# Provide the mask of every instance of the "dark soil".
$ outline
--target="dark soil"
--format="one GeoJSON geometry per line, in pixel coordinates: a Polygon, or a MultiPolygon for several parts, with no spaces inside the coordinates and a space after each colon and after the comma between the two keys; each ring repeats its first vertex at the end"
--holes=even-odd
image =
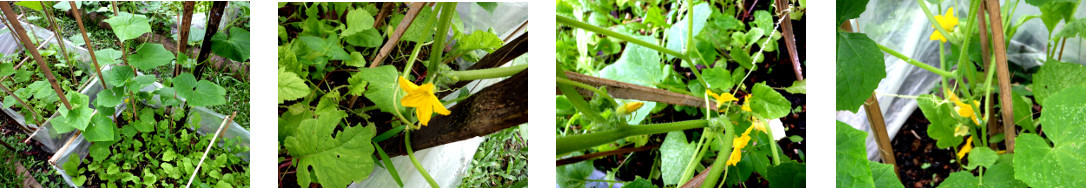
{"type": "Polygon", "coordinates": [[[923,115],[919,109],[912,113],[896,136],[892,143],[894,149],[895,157],[899,168],[897,172],[902,183],[908,187],[933,187],[939,184],[953,172],[959,171],[960,167],[959,163],[951,161],[956,159],[956,152],[952,149],[939,149],[936,145],[936,141],[929,137],[926,132],[927,128],[930,123],[923,115]]]}

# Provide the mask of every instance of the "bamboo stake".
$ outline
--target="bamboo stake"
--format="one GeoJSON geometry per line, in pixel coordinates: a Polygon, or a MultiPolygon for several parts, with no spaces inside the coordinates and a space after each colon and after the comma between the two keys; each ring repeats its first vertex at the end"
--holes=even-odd
{"type": "MultiPolygon", "coordinates": [[[[183,2],[183,10],[181,14],[181,19],[182,21],[179,30],[179,34],[177,43],[178,45],[178,49],[177,53],[184,54],[188,55],[188,40],[190,33],[190,28],[192,20],[192,16],[194,9],[195,2],[189,1],[183,2]]],[[[174,76],[180,75],[182,68],[180,62],[175,65],[174,76]]]]}
{"type": "MultiPolygon", "coordinates": [[[[785,42],[788,54],[789,54],[789,59],[793,66],[793,71],[798,81],[803,81],[802,65],[799,61],[792,26],[790,19],[784,18],[780,25],[782,33],[784,37],[785,42]]],[[[779,13],[779,17],[784,17],[789,16],[790,12],[789,4],[783,0],[777,0],[776,3],[777,8],[780,12],[779,13]]]]}
{"type": "MultiPolygon", "coordinates": [[[[40,68],[46,76],[52,85],[53,89],[57,94],[64,105],[70,110],[72,107],[68,100],[63,91],[57,83],[55,78],[51,70],[45,62],[33,44],[29,43],[23,43],[24,47],[34,56],[40,68]]],[[[23,41],[30,41],[30,40],[21,24],[17,22],[11,22],[18,35],[23,41]]],[[[14,20],[15,16],[13,11],[8,3],[0,3],[0,7],[9,20],[14,20]]]]}
{"type": "Polygon", "coordinates": [[[94,46],[87,33],[81,18],[81,14],[79,9],[76,5],[74,1],[69,1],[70,6],[72,7],[73,15],[80,30],[86,45],[88,52],[95,67],[95,70],[102,85],[103,89],[108,89],[103,76],[101,72],[101,67],[98,62],[95,55],[94,46]]]}
{"type": "Polygon", "coordinates": [[[884,163],[894,165],[896,174],[899,167],[896,165],[896,161],[885,124],[879,104],[877,100],[877,97],[873,92],[871,96],[864,104],[865,109],[870,125],[874,131],[877,144],[878,144],[884,163]]]}
{"type": "Polygon", "coordinates": [[[225,131],[224,127],[236,116],[237,112],[235,111],[233,114],[223,121],[218,129],[215,133],[211,141],[205,150],[204,154],[193,173],[190,177],[190,179],[186,185],[186,188],[190,187],[193,180],[194,180],[195,176],[200,170],[204,161],[208,155],[210,150],[216,143],[217,138],[220,136],[223,131],[225,131]]]}
{"type": "MultiPolygon", "coordinates": [[[[375,58],[371,60],[370,68],[374,68],[381,64],[381,63],[388,54],[397,44],[403,35],[407,28],[411,25],[415,18],[419,13],[426,3],[412,3],[409,10],[394,32],[380,50],[378,54],[375,58]]],[[[435,46],[431,48],[440,48],[442,47],[435,46]]]]}
{"type": "Polygon", "coordinates": [[[47,6],[43,2],[39,1],[39,3],[42,7],[47,19],[52,25],[55,38],[60,49],[61,53],[67,61],[68,68],[70,73],[74,72],[71,67],[73,62],[70,57],[66,50],[66,45],[63,41],[64,35],[62,35],[62,32],[57,24],[52,11],[46,9],[47,6]]]}
{"type": "Polygon", "coordinates": [[[1013,123],[1013,104],[1011,96],[1011,92],[1005,45],[1004,33],[998,1],[988,0],[984,3],[986,3],[992,30],[994,51],[996,57],[997,69],[997,76],[999,84],[1002,117],[1004,126],[1005,143],[1008,153],[1013,153],[1015,144],[1016,129],[1013,123]]]}

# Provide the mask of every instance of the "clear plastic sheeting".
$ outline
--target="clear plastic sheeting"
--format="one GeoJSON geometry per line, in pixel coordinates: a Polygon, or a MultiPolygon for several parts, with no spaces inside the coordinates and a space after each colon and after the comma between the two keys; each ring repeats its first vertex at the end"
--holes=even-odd
{"type": "MultiPolygon", "coordinates": [[[[414,154],[423,167],[440,187],[458,187],[468,171],[476,151],[485,138],[481,137],[477,137],[464,140],[426,149],[416,151],[414,154]]],[[[408,156],[404,155],[403,156],[393,157],[391,159],[403,183],[405,188],[426,188],[430,186],[426,180],[418,171],[413,164],[408,156]]],[[[350,185],[349,188],[374,187],[396,187],[400,186],[394,180],[386,168],[380,166],[384,164],[380,161],[375,161],[375,167],[373,171],[367,179],[350,185]],[[371,180],[381,180],[379,181],[369,181],[371,180]]]]}
{"type": "MultiPolygon", "coordinates": [[[[929,65],[939,67],[939,42],[929,40],[930,34],[935,30],[915,1],[872,0],[867,5],[867,9],[852,25],[860,32],[865,33],[876,42],[929,65]]],[[[887,77],[880,81],[879,87],[875,90],[891,141],[908,118],[917,108],[916,99],[902,98],[882,94],[913,96],[930,93],[941,79],[939,75],[912,65],[888,54],[884,54],[887,77]]],[[[1033,19],[1021,26],[1011,40],[1007,48],[1008,61],[1028,69],[1042,65],[1045,58],[1048,33],[1040,19],[1033,19]]],[[[860,107],[857,113],[838,111],[836,119],[873,135],[875,135],[868,122],[864,107],[860,107]]],[[[1066,62],[1078,62],[1080,58],[1086,57],[1083,39],[1069,39],[1062,60],[1066,62]]],[[[951,0],[941,6],[929,5],[932,14],[944,14],[951,5],[956,6],[954,14],[963,22],[967,21],[968,2],[962,1],[955,5],[951,0]]],[[[1021,1],[1011,21],[1015,23],[1023,16],[1041,14],[1038,9],[1021,1]]],[[[868,136],[866,142],[868,159],[875,161],[881,159],[874,136],[868,136]]],[[[1080,7],[1076,17],[1083,17],[1085,7],[1080,7]]],[[[946,47],[945,56],[951,56],[950,48],[946,47]]],[[[958,59],[953,59],[949,66],[955,66],[958,59]]],[[[1062,24],[1053,31],[1057,32],[1063,28],[1062,24]]]]}

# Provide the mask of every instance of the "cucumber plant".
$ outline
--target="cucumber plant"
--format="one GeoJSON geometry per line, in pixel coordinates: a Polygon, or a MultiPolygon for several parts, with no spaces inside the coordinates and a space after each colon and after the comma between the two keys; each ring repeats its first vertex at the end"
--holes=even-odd
{"type": "MultiPolygon", "coordinates": [[[[837,110],[857,111],[859,106],[874,93],[879,81],[886,77],[883,57],[885,53],[940,76],[940,83],[933,93],[916,96],[885,95],[915,99],[924,117],[931,122],[927,127],[927,135],[936,141],[936,146],[941,149],[953,149],[956,154],[953,159],[961,166],[940,183],[938,187],[1055,187],[1084,185],[1083,174],[1067,167],[1083,163],[1078,160],[1066,160],[1075,157],[1082,151],[1077,145],[1085,140],[1070,135],[1081,131],[1084,101],[1081,97],[1086,91],[1086,86],[1076,80],[1086,79],[1081,73],[1086,68],[1078,64],[1061,62],[1062,54],[1058,48],[1061,39],[1083,37],[1081,25],[1073,16],[1079,2],[1067,1],[1025,1],[1029,5],[1042,9],[1041,15],[1023,15],[1014,23],[1010,22],[1020,1],[1008,2],[1001,8],[997,2],[968,1],[966,7],[945,6],[944,1],[915,1],[934,27],[928,39],[939,44],[939,66],[932,66],[900,53],[873,40],[866,34],[848,31],[849,22],[864,12],[868,2],[864,0],[837,1],[837,24],[847,28],[837,30],[837,110]],[[1006,46],[1022,24],[1039,17],[1048,31],[1048,48],[1043,59],[1034,59],[1045,63],[1039,69],[1010,73],[1007,67],[1006,46]],[[989,126],[1003,125],[1002,133],[997,134],[989,126]],[[1022,82],[1011,87],[1011,75],[1022,82]],[[1057,32],[1054,28],[1062,22],[1066,26],[1057,32]],[[1034,113],[1035,105],[1041,105],[1041,111],[1034,113]],[[956,15],[968,15],[961,21],[956,15]],[[1034,118],[1038,112],[1041,118],[1034,118]],[[969,46],[979,44],[979,48],[969,46]]],[[[844,123],[837,121],[837,186],[842,187],[902,187],[900,180],[892,178],[893,165],[866,161],[863,140],[866,135],[844,123]]]]}
{"type": "Polygon", "coordinates": [[[561,94],[556,96],[558,117],[556,151],[560,158],[557,177],[560,187],[582,187],[591,183],[623,183],[627,186],[643,187],[698,186],[703,187],[736,186],[745,182],[767,182],[772,186],[802,186],[805,182],[801,180],[805,170],[802,157],[793,159],[784,153],[773,134],[784,137],[783,127],[770,128],[769,122],[803,111],[801,105],[793,111],[793,104],[781,94],[785,91],[803,96],[805,83],[800,76],[786,78],[789,85],[768,85],[777,83],[750,79],[750,74],[776,68],[787,70],[793,67],[780,67],[768,60],[780,58],[777,40],[782,39],[781,23],[804,17],[794,11],[803,7],[804,1],[762,2],[750,5],[737,1],[709,2],[682,1],[666,2],[616,2],[559,1],[557,13],[557,87],[561,94]],[[616,159],[623,162],[607,172],[605,179],[588,179],[594,168],[600,166],[597,157],[617,154],[616,159]],[[616,174],[628,174],[622,166],[638,162],[652,172],[617,181],[616,174]],[[650,144],[660,143],[653,157],[644,162],[629,161],[644,156],[628,152],[655,148],[650,144]]]}
{"type": "Polygon", "coordinates": [[[454,70],[452,62],[457,59],[473,62],[503,46],[504,41],[491,30],[466,30],[456,11],[457,3],[383,3],[380,10],[377,3],[292,3],[280,2],[278,81],[280,175],[289,182],[294,181],[302,187],[318,184],[324,187],[344,187],[353,182],[372,181],[367,179],[376,166],[384,166],[398,184],[403,185],[388,155],[378,143],[397,135],[403,135],[407,154],[415,167],[432,187],[438,186],[414,156],[409,132],[444,126],[430,124],[432,118],[458,113],[445,108],[445,104],[463,100],[472,95],[463,91],[456,99],[443,101],[435,94],[466,88],[454,84],[461,81],[508,77],[526,71],[527,63],[506,67],[461,71],[454,70]],[[393,63],[381,66],[387,60],[393,63]]]}
{"type": "MultiPolygon", "coordinates": [[[[198,134],[201,118],[195,107],[215,106],[224,104],[225,89],[207,80],[200,80],[190,73],[182,73],[173,77],[142,73],[154,73],[153,69],[186,61],[185,53],[175,53],[165,49],[162,45],[137,38],[152,32],[151,24],[146,15],[123,12],[119,12],[104,20],[112,29],[113,36],[121,49],[101,49],[94,51],[91,44],[86,44],[96,56],[95,69],[100,65],[102,90],[92,97],[75,89],[53,87],[57,93],[66,93],[61,98],[65,105],[41,105],[56,110],[56,117],[47,121],[55,133],[65,133],[74,131],[90,142],[88,158],[80,160],[79,155],[71,155],[62,166],[77,186],[98,185],[106,187],[149,186],[180,186],[193,181],[199,186],[231,187],[236,186],[247,187],[249,183],[248,162],[237,154],[249,151],[239,138],[224,138],[220,146],[208,153],[211,157],[203,161],[204,147],[213,144],[212,139],[217,133],[198,134]],[[204,167],[198,171],[193,168],[200,165],[204,167]]],[[[228,42],[214,44],[205,48],[230,48],[234,54],[248,53],[248,33],[245,28],[232,26],[222,30],[229,30],[228,42]]],[[[64,4],[78,14],[78,8],[71,8],[72,2],[59,2],[54,7],[64,4]]],[[[32,85],[29,89],[37,89],[35,95],[47,89],[32,85]]]]}

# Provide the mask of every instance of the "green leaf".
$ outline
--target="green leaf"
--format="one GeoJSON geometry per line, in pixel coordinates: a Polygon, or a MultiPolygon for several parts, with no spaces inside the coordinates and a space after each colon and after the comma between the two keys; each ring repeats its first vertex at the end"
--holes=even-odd
{"type": "Polygon", "coordinates": [[[123,54],[122,52],[116,50],[109,48],[111,49],[106,49],[95,51],[96,59],[97,59],[100,66],[104,66],[109,65],[120,63],[119,59],[122,58],[123,54]]]}
{"type": "Polygon", "coordinates": [[[673,131],[668,133],[664,141],[660,147],[661,159],[660,171],[662,172],[662,178],[665,185],[674,185],[683,182],[679,182],[685,167],[697,150],[697,146],[687,142],[686,135],[681,131],[673,131]]]}
{"type": "Polygon", "coordinates": [[[761,119],[777,119],[785,116],[789,114],[791,109],[791,103],[778,92],[764,83],[758,83],[753,87],[752,92],[753,97],[750,102],[752,103],[750,107],[754,116],[758,117],[761,119]]]}
{"type": "Polygon", "coordinates": [[[1015,178],[1015,175],[1013,162],[1015,154],[1011,153],[999,155],[999,158],[991,168],[985,170],[984,176],[982,184],[987,187],[1028,187],[1025,183],[1015,178]]]}
{"type": "Polygon", "coordinates": [[[105,160],[109,155],[111,153],[110,148],[111,145],[106,143],[95,143],[90,146],[89,151],[89,156],[93,158],[95,159],[93,160],[100,162],[105,160]]]}
{"type": "MultiPolygon", "coordinates": [[[[878,48],[875,42],[862,33],[849,33],[837,32],[836,89],[836,110],[847,110],[854,113],[858,111],[859,107],[865,100],[871,96],[873,92],[878,86],[879,81],[886,77],[883,54],[878,48]]],[[[841,6],[839,3],[838,7],[840,10],[841,6]]]]}
{"type": "Polygon", "coordinates": [[[303,120],[296,130],[295,136],[287,137],[284,144],[290,154],[296,158],[298,166],[298,182],[300,186],[307,186],[312,182],[317,182],[326,187],[344,187],[352,182],[364,180],[373,169],[374,165],[373,157],[374,149],[370,141],[376,131],[374,126],[364,126],[343,127],[341,132],[335,133],[339,123],[347,114],[340,110],[322,112],[317,119],[303,120]]]}
{"type": "Polygon", "coordinates": [[[1014,114],[1013,112],[1014,120],[1015,124],[1030,132],[1036,132],[1036,125],[1034,124],[1033,113],[1032,109],[1033,103],[1029,98],[1020,95],[1018,91],[1013,91],[1012,94],[1013,107],[1014,114]]]}
{"type": "Polygon", "coordinates": [[[423,8],[418,14],[406,31],[401,40],[405,41],[420,42],[424,42],[433,40],[434,30],[433,22],[435,19],[436,14],[433,14],[433,10],[428,8],[423,8]]]}
{"type": "Polygon", "coordinates": [[[949,177],[940,184],[939,187],[980,187],[979,180],[968,171],[960,171],[958,172],[950,173],[949,177]]]}
{"type": "Polygon", "coordinates": [[[5,77],[14,74],[15,72],[14,67],[13,69],[14,63],[12,62],[8,62],[10,63],[0,63],[0,77],[5,77]]]}
{"type": "Polygon", "coordinates": [[[103,21],[109,23],[115,35],[122,41],[136,38],[146,33],[152,32],[147,16],[134,14],[124,12],[120,12],[119,14],[103,21]]]}
{"type": "Polygon", "coordinates": [[[249,60],[250,56],[250,32],[244,29],[237,27],[231,27],[229,31],[229,36],[221,31],[212,37],[211,45],[214,53],[238,62],[245,62],[249,60]]]}
{"type": "Polygon", "coordinates": [[[838,0],[836,3],[836,24],[834,25],[839,25],[849,19],[853,19],[859,17],[865,10],[869,0],[838,0]]]}
{"type": "Polygon", "coordinates": [[[89,108],[86,103],[88,96],[76,92],[72,92],[67,95],[68,100],[74,109],[68,111],[67,107],[62,105],[58,107],[57,111],[60,115],[50,121],[57,132],[58,133],[64,133],[69,132],[75,129],[82,130],[86,130],[90,121],[94,110],[89,108]]]}
{"type": "Polygon", "coordinates": [[[1026,133],[1019,136],[1015,139],[1016,145],[1014,163],[1015,177],[1033,187],[1082,187],[1086,185],[1086,160],[1081,160],[1086,158],[1086,98],[1082,97],[1086,92],[1086,86],[1073,86],[1058,92],[1048,98],[1042,103],[1044,108],[1041,114],[1040,122],[1044,127],[1045,134],[1052,143],[1051,147],[1045,139],[1034,133],[1026,133]]]}
{"type": "Polygon", "coordinates": [[[766,178],[770,185],[770,187],[806,187],[806,171],[805,164],[792,162],[783,162],[776,166],[769,166],[766,178]]]}
{"type": "Polygon", "coordinates": [[[169,63],[174,60],[174,54],[164,48],[163,45],[155,43],[144,43],[137,47],[136,53],[129,56],[127,63],[142,71],[150,71],[155,68],[169,63]]]}
{"type": "Polygon", "coordinates": [[[64,170],[68,173],[68,175],[72,176],[76,175],[79,166],[81,162],[80,156],[78,155],[70,155],[67,162],[66,162],[62,165],[64,170]]]}
{"type": "MultiPolygon", "coordinates": [[[[661,58],[658,52],[650,48],[631,43],[628,43],[620,58],[610,65],[605,67],[599,71],[600,77],[654,88],[655,84],[663,81],[666,77],[665,73],[668,68],[661,63],[661,58]]],[[[650,43],[656,43],[656,39],[648,36],[633,36],[640,40],[644,40],[650,43]]]]}
{"type": "MultiPolygon", "coordinates": [[[[62,2],[57,2],[57,3],[53,5],[53,8],[66,12],[71,9],[70,3],[66,1],[60,1],[62,2]]],[[[82,1],[75,1],[77,8],[82,8],[82,1]]]]}
{"type": "Polygon", "coordinates": [[[895,187],[899,188],[904,187],[896,175],[894,171],[894,166],[889,164],[885,164],[873,161],[868,161],[872,175],[873,180],[876,187],[895,187]]]}
{"type": "MultiPolygon", "coordinates": [[[[188,104],[194,106],[207,106],[220,105],[225,103],[225,88],[206,80],[201,80],[196,83],[194,76],[190,73],[183,73],[172,79],[174,80],[174,89],[179,97],[186,99],[188,104]]],[[[285,88],[280,87],[280,93],[282,93],[285,88]]]]}
{"type": "Polygon", "coordinates": [[[128,66],[115,66],[110,68],[110,70],[104,71],[102,74],[106,81],[106,83],[113,87],[119,86],[123,87],[126,82],[130,79],[134,77],[134,71],[128,66]]]}
{"type": "Polygon", "coordinates": [[[1045,104],[1045,100],[1050,96],[1073,86],[1077,86],[1086,85],[1086,66],[1070,63],[1066,63],[1053,60],[1045,62],[1033,76],[1034,83],[1032,87],[1036,101],[1040,104],[1045,104]]]}
{"type": "Polygon", "coordinates": [[[94,114],[92,118],[93,124],[87,127],[83,134],[85,138],[89,141],[96,142],[104,142],[113,141],[116,129],[116,125],[107,116],[100,113],[96,113],[98,114],[94,114]]]}
{"type": "Polygon", "coordinates": [[[339,38],[334,34],[332,34],[326,38],[322,38],[311,36],[302,36],[298,38],[300,40],[311,50],[319,53],[336,60],[350,60],[350,56],[343,48],[339,43],[339,38]]]}
{"type": "Polygon", "coordinates": [[[494,9],[498,6],[496,2],[479,2],[475,3],[477,4],[488,12],[492,14],[493,14],[494,9]]]}
{"type": "Polygon", "coordinates": [[[1077,2],[1073,1],[1068,2],[1064,1],[1065,2],[1053,2],[1047,3],[1038,7],[1041,13],[1041,19],[1050,33],[1053,33],[1055,28],[1060,22],[1061,20],[1065,20],[1068,22],[1075,20],[1074,15],[1077,6],[1077,2]]]}
{"type": "Polygon", "coordinates": [[[361,96],[366,90],[366,86],[369,84],[365,80],[366,75],[355,73],[349,78],[348,79],[348,83],[350,84],[348,94],[357,96],[361,96]]]}
{"type": "Polygon", "coordinates": [[[488,32],[480,30],[477,30],[468,35],[463,37],[457,44],[459,43],[458,50],[463,51],[470,51],[474,50],[481,49],[488,52],[492,52],[503,45],[501,44],[504,42],[493,33],[488,32]]]}
{"type": "Polygon", "coordinates": [[[998,158],[996,152],[989,148],[985,147],[977,147],[969,152],[968,156],[969,162],[968,166],[981,166],[986,168],[990,167],[995,163],[998,158]]]}
{"type": "Polygon", "coordinates": [[[278,103],[281,104],[285,101],[298,99],[306,96],[310,92],[308,87],[302,79],[298,77],[299,76],[292,72],[287,72],[284,68],[280,68],[278,74],[278,103]]]}
{"type": "MultiPolygon", "coordinates": [[[[666,48],[674,51],[683,52],[683,50],[689,41],[687,41],[687,36],[688,26],[691,18],[686,17],[687,14],[682,14],[683,18],[667,29],[666,34],[668,40],[666,44],[666,48]]],[[[693,8],[693,36],[697,36],[704,27],[708,18],[712,12],[708,3],[698,3],[693,8]]],[[[671,55],[667,55],[668,58],[675,58],[671,55]]]]}
{"type": "Polygon", "coordinates": [[[366,61],[364,56],[361,53],[357,52],[353,52],[352,51],[351,56],[353,60],[344,61],[344,64],[349,66],[358,67],[363,67],[366,65],[366,61]]]}
{"type": "Polygon", "coordinates": [[[21,1],[13,3],[16,5],[22,6],[36,11],[42,11],[42,7],[40,2],[38,1],[21,1]]]}
{"type": "Polygon", "coordinates": [[[372,15],[368,12],[362,9],[355,9],[346,14],[346,23],[347,28],[342,33],[343,36],[350,36],[365,30],[373,29],[374,19],[372,15]]]}
{"type": "Polygon", "coordinates": [[[703,69],[702,75],[703,75],[710,88],[719,91],[729,91],[733,86],[731,73],[722,66],[718,65],[718,66],[708,69],[703,69]]]}
{"type": "Polygon", "coordinates": [[[378,47],[382,45],[385,38],[375,29],[371,29],[369,30],[365,30],[360,32],[360,33],[349,36],[344,36],[343,40],[351,45],[363,47],[378,47]]]}
{"type": "Polygon", "coordinates": [[[929,94],[928,94],[918,96],[917,100],[918,106],[924,115],[931,123],[927,129],[927,134],[932,138],[936,140],[938,148],[947,148],[957,146],[962,143],[964,137],[954,136],[956,126],[960,123],[951,116],[957,112],[954,110],[951,102],[941,99],[929,94]]]}
{"type": "Polygon", "coordinates": [[[866,132],[854,128],[842,122],[837,121],[836,126],[836,187],[874,187],[875,182],[872,176],[872,171],[869,166],[869,162],[866,157],[865,147],[864,143],[867,136],[866,132]]]}
{"type": "Polygon", "coordinates": [[[1086,38],[1086,19],[1078,19],[1068,23],[1055,35],[1054,34],[1054,38],[1068,38],[1075,37],[1086,38]]]}
{"type": "Polygon", "coordinates": [[[123,103],[124,102],[123,98],[124,98],[123,88],[116,87],[109,89],[105,89],[97,93],[97,97],[95,101],[97,105],[95,106],[104,107],[114,107],[123,103]]]}
{"type": "Polygon", "coordinates": [[[172,150],[167,150],[163,153],[162,157],[162,160],[165,161],[173,161],[177,157],[175,152],[172,150]]]}
{"type": "Polygon", "coordinates": [[[369,83],[363,95],[373,102],[384,112],[393,113],[399,108],[398,112],[406,112],[406,108],[400,106],[399,99],[406,94],[400,91],[397,95],[397,90],[400,90],[397,83],[398,73],[394,66],[390,65],[386,65],[373,68],[361,68],[356,74],[368,75],[362,80],[369,83]]]}
{"type": "MultiPolygon", "coordinates": [[[[578,187],[585,187],[585,183],[588,178],[592,173],[594,168],[591,160],[589,160],[567,165],[558,166],[556,170],[556,179],[559,187],[565,187],[569,188],[578,187]]],[[[577,156],[582,155],[578,152],[574,152],[571,156],[577,156]]]]}

